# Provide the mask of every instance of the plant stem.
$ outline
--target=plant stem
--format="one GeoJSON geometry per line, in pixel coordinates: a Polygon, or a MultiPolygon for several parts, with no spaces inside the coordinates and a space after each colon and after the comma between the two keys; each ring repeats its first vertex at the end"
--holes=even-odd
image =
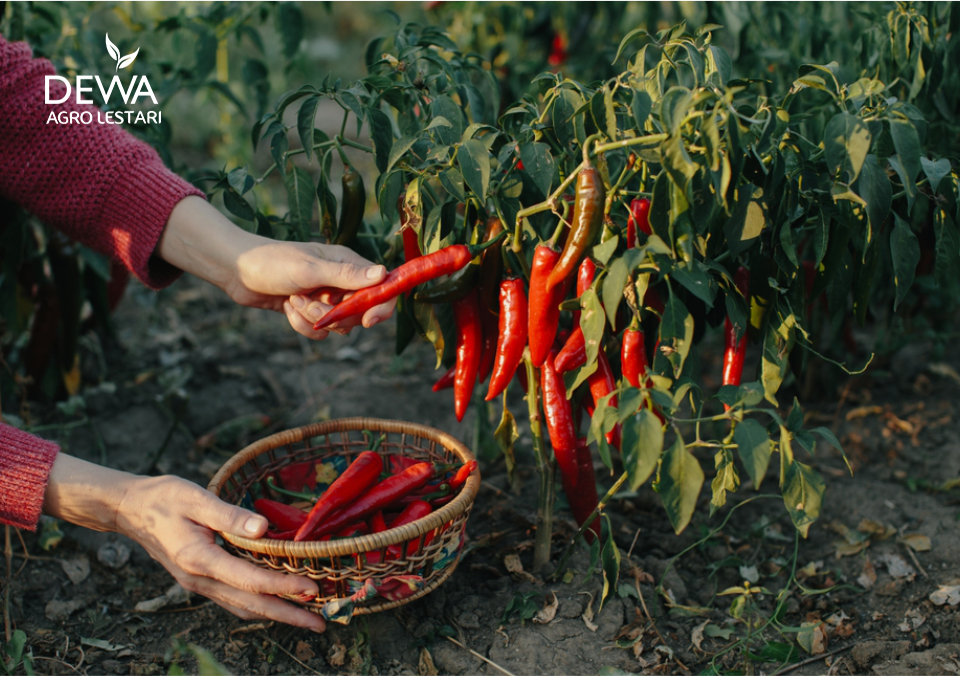
{"type": "Polygon", "coordinates": [[[545,201],[521,210],[517,214],[517,231],[520,232],[522,219],[531,215],[553,209],[553,204],[574,181],[581,170],[585,168],[586,164],[582,163],[576,168],[570,174],[550,196],[545,201]]]}
{"type": "Polygon", "coordinates": [[[376,153],[374,149],[359,143],[346,138],[341,137],[340,142],[344,145],[373,154],[376,153]]]}
{"type": "Polygon", "coordinates": [[[636,145],[655,144],[659,143],[668,138],[668,135],[664,133],[649,135],[602,144],[598,144],[594,149],[594,154],[599,154],[636,145]]]}
{"type": "Polygon", "coordinates": [[[611,487],[599,502],[589,516],[585,519],[572,540],[568,545],[555,572],[553,573],[552,578],[557,580],[562,575],[568,561],[578,540],[588,528],[626,481],[628,477],[627,472],[624,472],[611,487]]]}
{"type": "Polygon", "coordinates": [[[524,357],[527,376],[527,396],[529,419],[533,441],[533,446],[540,482],[537,513],[533,569],[533,573],[539,573],[549,561],[552,537],[552,523],[554,496],[554,485],[553,466],[547,455],[541,428],[537,393],[539,380],[527,350],[524,357]]]}

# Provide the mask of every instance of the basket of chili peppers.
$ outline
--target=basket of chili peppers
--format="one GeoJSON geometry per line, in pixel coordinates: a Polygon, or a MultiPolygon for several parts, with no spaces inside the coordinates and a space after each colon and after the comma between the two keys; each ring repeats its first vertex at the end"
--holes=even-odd
{"type": "Polygon", "coordinates": [[[266,536],[256,540],[223,533],[227,549],[258,566],[315,579],[321,592],[316,598],[290,598],[330,620],[347,624],[352,616],[390,609],[426,595],[446,580],[456,568],[464,541],[465,523],[481,482],[474,454],[455,438],[434,428],[412,423],[369,418],[345,418],[284,431],[255,442],[232,457],[211,480],[208,489],[226,501],[261,513],[271,524],[266,536]]]}

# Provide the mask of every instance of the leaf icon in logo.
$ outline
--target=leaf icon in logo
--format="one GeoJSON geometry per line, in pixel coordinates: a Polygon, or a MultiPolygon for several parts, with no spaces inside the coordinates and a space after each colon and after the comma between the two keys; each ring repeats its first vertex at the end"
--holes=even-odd
{"type": "Polygon", "coordinates": [[[119,68],[125,68],[132,64],[139,52],[139,47],[136,51],[121,58],[119,50],[116,45],[111,42],[107,33],[106,38],[106,45],[108,53],[117,61],[117,65],[115,72],[119,70],[119,68]]]}

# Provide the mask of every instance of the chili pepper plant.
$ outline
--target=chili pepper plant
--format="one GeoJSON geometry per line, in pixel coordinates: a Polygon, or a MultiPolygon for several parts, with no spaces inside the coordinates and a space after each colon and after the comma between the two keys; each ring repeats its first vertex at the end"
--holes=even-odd
{"type": "MultiPolygon", "coordinates": [[[[799,402],[785,394],[809,361],[827,361],[852,374],[863,370],[871,357],[846,355],[832,347],[847,316],[861,321],[894,312],[910,291],[922,251],[915,231],[931,215],[937,238],[936,279],[949,280],[960,258],[956,173],[948,159],[921,154],[928,128],[924,112],[890,94],[890,85],[865,71],[858,79],[840,78],[837,64],[803,65],[782,92],[734,73],[730,54],[714,44],[715,24],[628,33],[615,54],[616,77],[585,83],[548,70],[533,78],[535,90],[516,101],[499,101],[500,90],[488,63],[461,50],[437,27],[406,24],[367,49],[368,76],[347,86],[330,78],[288,94],[253,127],[253,144],[267,143],[288,191],[290,213],[284,218],[256,212],[256,226],[276,236],[336,240],[396,269],[386,284],[354,296],[398,297],[397,351],[402,352],[417,333],[436,348],[437,367],[450,364],[458,419],[476,387],[504,404],[497,439],[507,454],[518,437],[513,392],[522,387],[541,481],[534,569],[549,560],[555,468],[585,539],[614,558],[613,538],[595,540],[605,506],[617,489],[653,486],[677,534],[686,528],[705,493],[712,513],[748,480],[754,489],[775,480],[794,525],[804,536],[819,514],[826,483],[807,458],[823,442],[843,451],[830,429],[806,427],[799,402]],[[379,209],[345,230],[332,189],[334,157],[349,168],[352,153],[372,153],[379,174],[366,178],[379,209]],[[315,129],[315,113],[322,98],[334,99],[344,111],[341,133],[331,137],[315,129]],[[484,247],[500,265],[467,262],[484,247]],[[504,241],[492,237],[491,219],[502,225],[504,241]],[[320,206],[319,230],[311,223],[315,200],[320,206]],[[296,125],[287,125],[290,106],[297,106],[296,125]],[[594,476],[594,460],[610,470],[594,476]],[[707,487],[703,463],[714,467],[707,487]],[[776,477],[765,478],[775,460],[776,477]]],[[[257,184],[242,167],[222,175],[220,187],[243,193],[257,184]]],[[[333,311],[342,315],[362,311],[358,298],[333,311]]],[[[342,213],[357,214],[356,204],[344,204],[342,213]]]]}

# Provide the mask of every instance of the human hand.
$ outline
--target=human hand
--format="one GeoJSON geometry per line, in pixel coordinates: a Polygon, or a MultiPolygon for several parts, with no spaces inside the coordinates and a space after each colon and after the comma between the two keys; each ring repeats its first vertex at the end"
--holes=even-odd
{"type": "Polygon", "coordinates": [[[242,305],[283,312],[294,329],[309,338],[318,340],[327,337],[329,330],[344,334],[358,324],[368,328],[390,317],[396,301],[390,301],[370,309],[361,316],[351,317],[324,330],[314,331],[313,324],[350,292],[381,282],[387,273],[383,266],[373,264],[346,247],[316,243],[281,242],[251,234],[237,227],[207,202],[197,197],[187,197],[177,204],[171,213],[156,252],[164,260],[221,288],[236,302],[242,305]]]}
{"type": "Polygon", "coordinates": [[[264,517],[224,502],[200,486],[174,476],[144,477],[104,467],[59,452],[51,469],[44,499],[44,513],[93,530],[120,532],[141,544],[152,558],[164,566],[185,589],[206,596],[222,607],[242,618],[267,618],[319,632],[325,630],[325,622],[319,616],[280,599],[276,595],[316,597],[318,590],[316,583],[309,579],[264,569],[229,554],[215,543],[215,532],[219,531],[254,538],[262,536],[269,525],[264,517]]]}
{"type": "Polygon", "coordinates": [[[207,597],[228,611],[244,619],[270,619],[319,632],[325,631],[325,621],[317,615],[280,599],[277,595],[316,597],[318,585],[310,579],[264,569],[229,554],[215,543],[215,530],[251,538],[262,537],[269,525],[264,517],[222,501],[196,484],[173,476],[157,477],[138,477],[134,490],[128,490],[117,511],[117,530],[135,540],[177,580],[184,589],[207,597]]]}

